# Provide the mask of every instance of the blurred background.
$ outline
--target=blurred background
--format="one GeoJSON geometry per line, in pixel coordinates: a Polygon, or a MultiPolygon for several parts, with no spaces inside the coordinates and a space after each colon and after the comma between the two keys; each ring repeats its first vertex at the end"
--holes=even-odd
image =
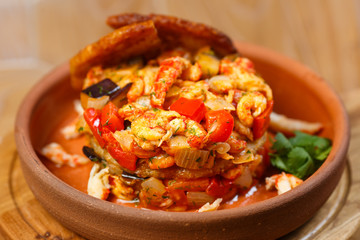
{"type": "Polygon", "coordinates": [[[112,30],[104,24],[106,17],[113,14],[128,12],[169,14],[211,25],[223,31],[235,40],[255,43],[282,53],[307,65],[318,73],[335,88],[339,94],[360,87],[360,0],[347,0],[343,1],[333,0],[269,0],[265,1],[247,0],[184,0],[180,1],[164,0],[56,0],[49,1],[41,0],[0,0],[0,69],[21,68],[40,68],[45,69],[66,61],[80,49],[87,44],[97,40],[101,36],[112,30]]]}

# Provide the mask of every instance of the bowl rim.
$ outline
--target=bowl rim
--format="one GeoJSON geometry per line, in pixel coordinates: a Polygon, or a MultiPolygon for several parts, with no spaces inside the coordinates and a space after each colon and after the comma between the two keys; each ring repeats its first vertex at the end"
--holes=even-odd
{"type": "Polygon", "coordinates": [[[129,218],[148,218],[168,221],[176,218],[176,222],[184,222],[192,224],[206,221],[207,223],[219,221],[220,218],[234,219],[256,213],[270,211],[301,197],[304,191],[325,183],[329,171],[335,171],[345,159],[349,144],[350,136],[349,120],[345,109],[342,102],[333,89],[319,76],[307,67],[300,63],[285,56],[268,49],[249,43],[237,42],[236,46],[245,56],[250,55],[256,58],[261,58],[281,69],[303,76],[303,80],[305,84],[315,85],[317,89],[322,89],[321,95],[328,95],[325,97],[334,103],[330,106],[327,105],[327,111],[333,111],[337,110],[337,115],[333,122],[342,128],[334,130],[333,148],[327,159],[318,171],[317,171],[302,184],[296,188],[281,195],[243,207],[234,208],[202,213],[192,212],[169,212],[158,210],[149,210],[123,206],[95,198],[84,193],[66,184],[60,179],[50,172],[37,156],[30,139],[30,125],[31,117],[38,102],[48,89],[57,84],[59,80],[68,77],[69,73],[69,66],[67,62],[62,64],[54,69],[42,78],[30,91],[24,99],[18,110],[15,123],[15,137],[17,149],[24,149],[19,154],[27,154],[27,160],[23,163],[33,165],[31,169],[40,179],[53,188],[63,193],[67,193],[71,200],[76,202],[80,201],[86,207],[105,212],[112,216],[125,216],[129,218]],[[284,67],[284,62],[288,63],[284,67]]]}

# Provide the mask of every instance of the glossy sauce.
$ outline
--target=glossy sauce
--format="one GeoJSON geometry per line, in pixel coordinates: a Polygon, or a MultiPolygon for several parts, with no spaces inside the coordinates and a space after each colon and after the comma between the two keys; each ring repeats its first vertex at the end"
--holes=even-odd
{"type": "MultiPolygon", "coordinates": [[[[57,177],[69,185],[87,194],[87,185],[89,176],[93,163],[91,162],[82,166],[72,167],[64,165],[60,167],[43,157],[40,157],[48,169],[57,177]]],[[[249,190],[245,191],[241,194],[237,195],[231,200],[221,205],[220,209],[226,209],[245,206],[277,196],[277,191],[266,191],[264,182],[258,182],[252,186],[249,190]]],[[[65,139],[60,131],[64,127],[70,124],[76,117],[75,111],[68,115],[67,119],[64,119],[54,131],[48,136],[47,143],[56,142],[60,144],[69,154],[79,154],[84,156],[82,152],[82,148],[86,143],[86,137],[81,137],[76,139],[68,140],[65,139]]],[[[117,204],[132,207],[136,207],[136,203],[129,201],[130,202],[119,200],[112,196],[110,196],[108,200],[117,204]]]]}

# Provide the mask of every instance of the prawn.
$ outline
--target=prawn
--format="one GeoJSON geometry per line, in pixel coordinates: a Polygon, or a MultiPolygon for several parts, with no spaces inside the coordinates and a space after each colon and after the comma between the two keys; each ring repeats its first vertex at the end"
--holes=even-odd
{"type": "Polygon", "coordinates": [[[199,81],[194,84],[187,86],[181,88],[181,91],[179,96],[182,97],[189,99],[201,99],[203,102],[206,98],[206,94],[209,88],[209,84],[205,81],[199,81]]]}
{"type": "Polygon", "coordinates": [[[251,128],[255,117],[259,116],[266,108],[267,106],[267,101],[265,97],[259,92],[250,92],[243,94],[243,95],[240,99],[237,105],[237,115],[241,123],[245,126],[251,128]]]}
{"type": "Polygon", "coordinates": [[[154,82],[151,94],[151,103],[153,107],[161,108],[165,100],[166,94],[169,89],[173,84],[182,74],[183,70],[191,66],[190,62],[184,58],[180,57],[171,57],[161,62],[161,64],[158,72],[154,82]]]}
{"type": "Polygon", "coordinates": [[[231,60],[225,59],[221,60],[220,64],[220,68],[219,73],[228,76],[232,79],[233,88],[248,91],[260,91],[265,93],[268,100],[271,100],[273,97],[271,88],[265,82],[260,76],[256,75],[253,65],[251,61],[245,58],[238,58],[233,62],[229,61],[231,60]]]}
{"type": "MultiPolygon", "coordinates": [[[[134,119],[131,125],[131,133],[135,136],[134,140],[142,147],[144,146],[143,142],[151,143],[151,145],[156,145],[160,146],[162,142],[162,138],[164,137],[167,132],[166,129],[169,122],[175,118],[181,117],[181,115],[174,111],[167,111],[159,109],[152,109],[147,111],[143,114],[134,119]]],[[[146,150],[152,150],[151,147],[147,144],[146,150]]]]}
{"type": "Polygon", "coordinates": [[[172,166],[176,164],[175,163],[174,157],[169,155],[165,153],[161,154],[160,154],[151,158],[149,158],[148,162],[150,169],[158,169],[167,168],[172,166]]]}
{"type": "Polygon", "coordinates": [[[203,127],[202,125],[195,121],[188,118],[177,118],[171,121],[168,126],[168,131],[166,135],[169,140],[172,135],[182,135],[186,137],[189,145],[194,148],[202,148],[205,144],[207,141],[207,133],[203,127]]]}
{"type": "Polygon", "coordinates": [[[143,95],[144,87],[144,82],[142,78],[140,77],[134,77],[134,79],[130,89],[127,94],[128,101],[131,103],[132,102],[136,101],[139,97],[143,95]]]}
{"type": "Polygon", "coordinates": [[[148,107],[142,105],[136,102],[132,103],[130,103],[125,105],[118,110],[119,116],[126,120],[132,121],[142,114],[149,109],[148,108],[148,107]]]}

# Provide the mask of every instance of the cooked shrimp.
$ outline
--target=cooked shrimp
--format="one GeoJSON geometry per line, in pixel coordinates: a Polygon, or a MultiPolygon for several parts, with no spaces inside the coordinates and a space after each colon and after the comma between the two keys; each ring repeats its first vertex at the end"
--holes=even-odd
{"type": "Polygon", "coordinates": [[[74,167],[80,165],[85,164],[89,162],[89,159],[85,157],[78,155],[74,154],[72,155],[67,153],[62,146],[57,143],[53,142],[44,147],[41,151],[41,153],[53,162],[57,164],[58,166],[67,165],[74,167]]]}
{"type": "Polygon", "coordinates": [[[233,132],[229,138],[227,139],[226,143],[228,143],[230,147],[229,153],[238,153],[242,152],[245,148],[247,144],[248,143],[244,140],[239,139],[236,132],[233,132]]]}
{"type": "Polygon", "coordinates": [[[265,110],[267,105],[267,101],[265,97],[259,92],[248,92],[241,97],[238,104],[237,105],[237,115],[241,123],[245,126],[250,128],[252,126],[254,118],[258,116],[265,110]]]}
{"type": "Polygon", "coordinates": [[[173,166],[175,163],[174,157],[169,155],[165,153],[161,154],[160,154],[151,158],[149,158],[148,162],[150,169],[158,169],[167,168],[173,166]]]}
{"type": "Polygon", "coordinates": [[[144,89],[143,94],[145,95],[149,95],[151,94],[151,90],[156,77],[156,75],[159,69],[159,67],[156,67],[148,66],[138,71],[138,76],[142,78],[144,83],[144,89]]]}
{"type": "Polygon", "coordinates": [[[201,99],[203,102],[206,98],[206,93],[209,88],[209,84],[207,82],[203,81],[198,81],[200,82],[196,82],[196,83],[189,86],[183,87],[181,88],[180,97],[182,97],[190,99],[201,99]]]}
{"type": "Polygon", "coordinates": [[[173,84],[177,78],[181,76],[183,70],[191,65],[189,61],[184,58],[178,57],[172,57],[163,61],[161,64],[155,80],[153,86],[151,94],[151,103],[153,107],[161,108],[165,100],[166,94],[169,89],[173,84]]]}
{"type": "Polygon", "coordinates": [[[120,108],[118,112],[120,116],[126,120],[132,121],[136,118],[142,114],[147,110],[148,110],[148,107],[142,105],[136,102],[128,104],[127,104],[120,108]]]}
{"type": "Polygon", "coordinates": [[[168,111],[157,109],[153,109],[147,111],[142,115],[138,117],[132,122],[131,127],[131,132],[135,137],[137,139],[144,141],[156,141],[160,142],[156,145],[161,145],[161,140],[166,133],[167,133],[166,129],[169,122],[175,118],[181,117],[181,115],[174,111],[168,111]]]}
{"type": "Polygon", "coordinates": [[[127,94],[128,101],[131,103],[132,102],[136,101],[139,97],[143,95],[144,87],[144,83],[142,78],[140,77],[134,77],[134,79],[130,89],[127,94]]]}
{"type": "Polygon", "coordinates": [[[202,125],[197,122],[187,118],[177,118],[169,122],[167,135],[168,139],[173,135],[182,135],[186,137],[188,142],[191,147],[195,148],[199,148],[203,147],[206,143],[206,139],[207,133],[203,127],[202,126],[202,125]]]}
{"type": "Polygon", "coordinates": [[[266,189],[269,190],[276,188],[278,191],[278,193],[279,195],[288,191],[294,188],[299,185],[304,181],[291,174],[286,174],[283,172],[280,174],[272,175],[271,177],[267,177],[266,180],[266,189]]]}
{"type": "Polygon", "coordinates": [[[189,68],[184,69],[184,70],[181,76],[183,80],[184,79],[193,81],[197,81],[201,78],[202,72],[200,64],[196,62],[193,66],[192,64],[189,68]]]}
{"type": "Polygon", "coordinates": [[[218,93],[226,93],[233,89],[234,89],[234,80],[229,77],[230,76],[224,75],[219,75],[212,77],[209,81],[209,85],[212,90],[218,93]]]}
{"type": "Polygon", "coordinates": [[[88,194],[92,196],[103,200],[107,199],[108,196],[110,192],[109,176],[110,176],[109,172],[109,168],[105,168],[101,169],[100,164],[94,164],[91,170],[89,179],[87,189],[88,194]]]}
{"type": "Polygon", "coordinates": [[[260,76],[256,75],[252,66],[252,63],[248,60],[243,59],[245,58],[238,58],[233,62],[226,59],[221,60],[220,65],[220,73],[229,76],[232,80],[233,88],[248,91],[260,91],[266,93],[266,98],[270,101],[273,97],[271,89],[260,76]]]}

